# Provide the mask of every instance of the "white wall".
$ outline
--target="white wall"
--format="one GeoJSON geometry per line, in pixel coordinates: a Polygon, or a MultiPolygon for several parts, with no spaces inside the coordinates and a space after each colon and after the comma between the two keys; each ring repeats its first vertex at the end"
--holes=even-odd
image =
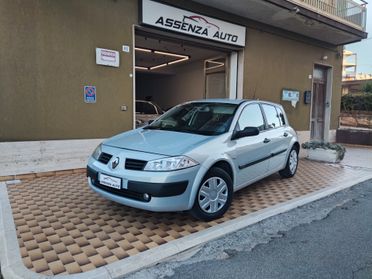
{"type": "Polygon", "coordinates": [[[63,140],[16,142],[0,142],[0,152],[1,156],[0,165],[0,176],[17,175],[21,174],[36,173],[52,171],[74,169],[86,167],[88,158],[96,147],[103,139],[88,139],[86,140],[63,140]]]}
{"type": "Polygon", "coordinates": [[[161,107],[166,109],[173,106],[186,101],[204,98],[205,87],[204,82],[204,60],[194,62],[179,66],[175,68],[173,74],[162,75],[158,74],[137,74],[136,79],[136,99],[145,99],[146,96],[152,96],[152,100],[161,106],[161,107]]]}

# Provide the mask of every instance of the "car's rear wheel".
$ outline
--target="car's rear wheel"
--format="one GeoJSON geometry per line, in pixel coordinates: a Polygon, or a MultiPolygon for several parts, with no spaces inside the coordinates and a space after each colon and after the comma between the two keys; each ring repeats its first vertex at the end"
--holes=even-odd
{"type": "Polygon", "coordinates": [[[294,146],[293,146],[288,157],[287,161],[286,166],[283,170],[279,171],[279,173],[282,177],[287,178],[293,177],[295,174],[297,170],[298,164],[298,148],[297,148],[294,146]]]}
{"type": "Polygon", "coordinates": [[[208,221],[222,217],[229,207],[231,203],[233,194],[232,180],[228,173],[220,168],[215,167],[211,168],[205,176],[200,185],[195,199],[193,207],[190,212],[193,216],[204,221],[208,221]]]}

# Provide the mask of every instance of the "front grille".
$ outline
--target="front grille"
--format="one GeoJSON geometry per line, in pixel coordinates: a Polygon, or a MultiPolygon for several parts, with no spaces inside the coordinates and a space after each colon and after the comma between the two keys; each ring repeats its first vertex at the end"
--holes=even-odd
{"type": "Polygon", "coordinates": [[[125,169],[134,170],[143,170],[144,168],[147,163],[147,161],[132,159],[127,158],[125,162],[125,169]]]}
{"type": "Polygon", "coordinates": [[[113,157],[111,156],[113,155],[102,152],[99,157],[98,161],[104,164],[107,164],[110,160],[113,157]]]}

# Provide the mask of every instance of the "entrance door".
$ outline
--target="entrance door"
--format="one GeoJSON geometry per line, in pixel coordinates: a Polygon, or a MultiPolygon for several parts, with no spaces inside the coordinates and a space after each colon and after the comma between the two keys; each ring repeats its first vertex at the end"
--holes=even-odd
{"type": "Polygon", "coordinates": [[[326,91],[327,85],[326,83],[327,79],[327,69],[322,67],[314,67],[313,80],[312,106],[311,123],[311,139],[320,141],[324,140],[325,120],[326,91]]]}
{"type": "Polygon", "coordinates": [[[205,60],[204,64],[205,82],[205,98],[224,98],[228,97],[227,93],[226,74],[226,65],[227,57],[220,57],[218,58],[205,60]]]}

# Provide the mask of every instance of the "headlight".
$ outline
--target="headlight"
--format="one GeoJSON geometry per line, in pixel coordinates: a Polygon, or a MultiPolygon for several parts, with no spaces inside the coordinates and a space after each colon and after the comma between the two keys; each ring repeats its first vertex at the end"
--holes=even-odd
{"type": "Polygon", "coordinates": [[[101,145],[103,144],[99,144],[94,151],[92,155],[92,157],[96,160],[98,160],[102,152],[102,150],[101,145]]]}
{"type": "Polygon", "coordinates": [[[190,158],[189,158],[185,156],[179,156],[177,157],[172,157],[161,159],[150,161],[147,163],[144,169],[146,171],[170,171],[188,168],[193,166],[198,165],[198,163],[190,158]]]}

